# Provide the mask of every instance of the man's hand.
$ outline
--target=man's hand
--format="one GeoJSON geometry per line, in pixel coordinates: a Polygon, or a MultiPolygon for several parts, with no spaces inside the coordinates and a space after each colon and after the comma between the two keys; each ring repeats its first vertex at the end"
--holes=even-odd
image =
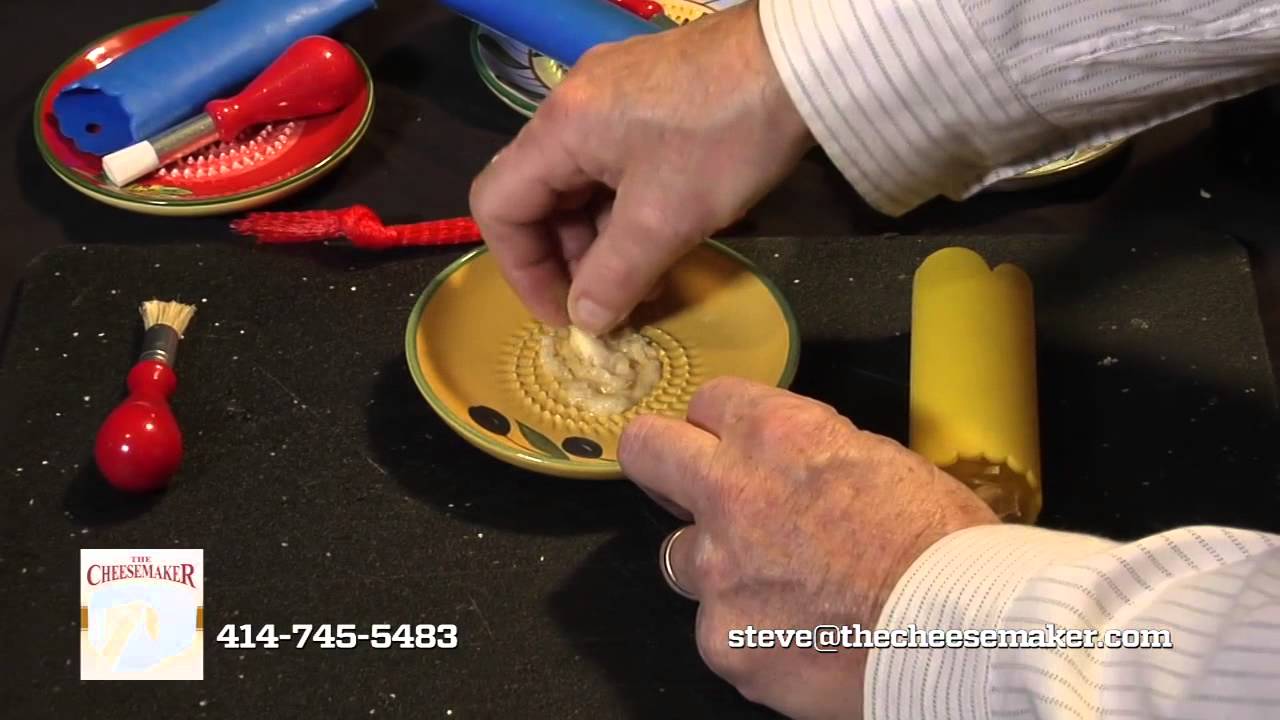
{"type": "Polygon", "coordinates": [[[810,649],[729,649],[728,630],[735,628],[809,628],[824,624],[856,624],[872,628],[898,579],[930,545],[953,531],[998,520],[968,488],[894,441],[860,430],[826,404],[733,377],[707,382],[691,400],[687,423],[656,416],[637,417],[624,430],[619,453],[624,472],[659,502],[695,523],[678,536],[670,548],[673,576],[700,601],[696,635],[699,652],[712,669],[737,687],[744,696],[796,718],[861,717],[865,650],[823,654],[810,649]]]}
{"type": "Polygon", "coordinates": [[[595,48],[580,59],[521,132],[476,179],[471,190],[471,210],[510,285],[540,320],[561,325],[569,320],[590,333],[606,332],[622,321],[657,283],[662,273],[702,239],[736,221],[774,185],[782,180],[813,141],[774,69],[753,1],[670,31],[595,48]]]}

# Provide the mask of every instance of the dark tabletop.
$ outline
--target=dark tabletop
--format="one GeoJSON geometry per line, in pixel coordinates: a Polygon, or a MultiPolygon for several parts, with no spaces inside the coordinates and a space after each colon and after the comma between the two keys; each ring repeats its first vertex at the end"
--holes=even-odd
{"type": "MultiPolygon", "coordinates": [[[[417,396],[402,358],[402,329],[414,296],[456,251],[425,251],[369,256],[338,248],[256,249],[228,234],[225,219],[156,219],[113,210],[74,193],[44,167],[31,139],[30,104],[48,72],[87,40],[137,19],[190,7],[156,0],[120,7],[84,2],[3,5],[0,25],[34,29],[1,46],[0,281],[5,294],[25,277],[0,360],[0,585],[4,657],[0,702],[23,717],[317,716],[608,717],[739,715],[754,712],[702,667],[692,646],[693,609],[660,586],[653,555],[672,522],[625,483],[565,483],[515,471],[473,451],[450,433],[417,396]],[[209,624],[458,622],[465,640],[457,651],[230,651],[206,641],[206,682],[155,685],[79,683],[75,659],[76,553],[80,547],[204,547],[209,624]],[[200,301],[197,324],[182,351],[177,409],[191,440],[181,485],[162,498],[138,503],[104,491],[88,460],[88,438],[115,401],[138,339],[134,302],[155,293],[200,301]]],[[[909,272],[930,249],[958,242],[1027,267],[1037,286],[1046,485],[1045,525],[1124,538],[1197,521],[1280,530],[1275,369],[1280,338],[1280,215],[1275,209],[1280,148],[1269,134],[1276,123],[1265,97],[1255,96],[1153,131],[1093,173],[1048,189],[938,202],[896,221],[871,212],[816,154],[730,233],[733,242],[779,280],[799,315],[805,343],[795,389],[830,401],[865,426],[901,438],[904,428],[909,272]]],[[[342,35],[368,60],[377,81],[377,112],[367,139],[338,171],[280,208],[371,206],[391,222],[464,215],[468,180],[522,123],[487,92],[470,68],[464,23],[431,6],[390,1],[342,35]]]]}

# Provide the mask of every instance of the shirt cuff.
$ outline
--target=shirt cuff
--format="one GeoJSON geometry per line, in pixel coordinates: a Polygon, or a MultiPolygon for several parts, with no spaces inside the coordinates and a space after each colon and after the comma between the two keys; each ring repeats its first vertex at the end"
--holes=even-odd
{"type": "MultiPolygon", "coordinates": [[[[1100,538],[1018,525],[989,525],[958,531],[937,542],[913,563],[893,591],[879,619],[876,629],[903,629],[913,625],[922,631],[998,629],[1006,609],[1023,584],[1051,564],[1070,562],[1119,545],[1100,538]]],[[[987,686],[994,649],[951,649],[899,648],[871,650],[866,671],[863,716],[868,720],[910,720],[923,717],[988,717],[987,686]]]]}
{"type": "Polygon", "coordinates": [[[981,42],[958,0],[759,0],[760,22],[771,56],[795,105],[819,144],[862,197],[882,213],[900,215],[940,194],[961,200],[990,184],[1030,168],[1072,147],[1063,131],[1040,115],[1019,93],[981,42]]]}

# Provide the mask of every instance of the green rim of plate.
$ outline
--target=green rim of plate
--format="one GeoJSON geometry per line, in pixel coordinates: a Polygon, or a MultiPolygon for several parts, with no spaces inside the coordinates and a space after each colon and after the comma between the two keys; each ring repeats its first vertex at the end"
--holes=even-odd
{"type": "Polygon", "coordinates": [[[143,197],[133,194],[105,189],[88,181],[79,173],[67,167],[52,154],[42,136],[42,109],[53,82],[67,67],[81,58],[91,48],[115,36],[141,26],[173,18],[194,15],[193,11],[166,14],[131,24],[104,35],[85,45],[50,74],[39,92],[33,110],[33,132],[37,146],[46,164],[64,180],[91,194],[144,206],[184,208],[205,208],[240,202],[264,195],[273,194],[307,181],[328,170],[330,165],[343,159],[364,136],[372,120],[374,104],[374,86],[371,74],[362,57],[349,46],[365,77],[369,97],[361,122],[347,140],[326,157],[302,172],[287,179],[245,192],[211,199],[187,200],[143,197]]]}
{"type": "MultiPolygon", "coordinates": [[[[443,269],[428,285],[413,308],[406,327],[405,344],[406,359],[412,376],[420,392],[436,412],[456,429],[460,429],[467,438],[502,455],[513,454],[542,467],[580,470],[584,467],[583,461],[567,461],[548,457],[531,455],[494,440],[473,427],[471,423],[452,412],[434,391],[422,372],[417,354],[416,338],[421,316],[430,300],[449,278],[460,269],[488,252],[487,248],[481,247],[462,256],[443,269]]],[[[776,386],[783,389],[789,388],[797,371],[801,345],[797,320],[789,303],[776,284],[752,261],[726,245],[714,240],[706,240],[705,244],[739,262],[767,288],[781,310],[788,329],[788,358],[776,386]]],[[[620,465],[615,460],[599,464],[605,467],[620,465]]]]}
{"type": "Polygon", "coordinates": [[[470,52],[473,64],[482,81],[502,102],[520,114],[530,118],[536,112],[538,104],[498,78],[480,55],[480,35],[483,30],[480,26],[473,24],[470,36],[470,52]]]}

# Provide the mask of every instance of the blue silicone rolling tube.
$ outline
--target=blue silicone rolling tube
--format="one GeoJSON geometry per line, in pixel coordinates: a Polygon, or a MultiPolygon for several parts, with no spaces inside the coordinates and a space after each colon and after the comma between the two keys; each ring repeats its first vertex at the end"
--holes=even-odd
{"type": "Polygon", "coordinates": [[[473,21],[531,47],[549,57],[566,65],[572,65],[588,50],[595,45],[623,40],[638,35],[658,32],[661,28],[606,0],[545,0],[538,2],[527,0],[441,0],[442,4],[473,21]]]}
{"type": "Polygon", "coordinates": [[[52,105],[61,131],[83,151],[101,156],[143,140],[201,112],[208,101],[233,94],[260,73],[295,41],[306,36],[323,34],[352,17],[375,6],[375,0],[221,0],[186,21],[62,90],[52,105]]]}

